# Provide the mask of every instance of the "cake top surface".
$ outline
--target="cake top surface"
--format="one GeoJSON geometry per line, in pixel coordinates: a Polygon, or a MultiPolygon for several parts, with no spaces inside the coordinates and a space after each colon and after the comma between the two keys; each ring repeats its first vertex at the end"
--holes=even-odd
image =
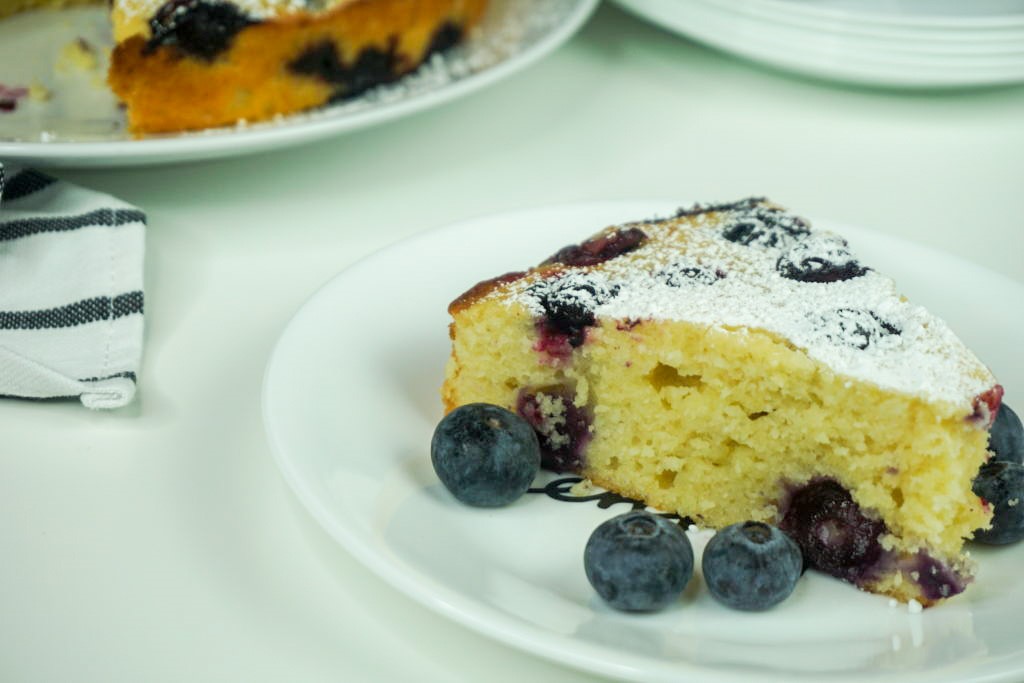
{"type": "Polygon", "coordinates": [[[931,400],[969,406],[996,383],[988,369],[970,352],[943,321],[899,295],[893,281],[859,262],[841,236],[811,228],[810,223],[764,200],[755,198],[724,205],[698,205],[680,210],[674,218],[639,222],[611,227],[580,244],[566,247],[523,277],[507,279],[484,296],[500,296],[510,303],[521,303],[539,317],[555,307],[598,319],[628,320],[681,320],[736,330],[759,329],[778,334],[839,374],[931,400]]]}

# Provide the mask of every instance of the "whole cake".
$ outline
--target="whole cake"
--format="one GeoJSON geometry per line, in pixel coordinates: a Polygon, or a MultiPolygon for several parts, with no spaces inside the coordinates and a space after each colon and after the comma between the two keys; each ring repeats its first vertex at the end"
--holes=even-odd
{"type": "MultiPolygon", "coordinates": [[[[107,81],[125,106],[130,131],[139,134],[183,131],[260,121],[358,95],[372,87],[393,81],[420,66],[433,54],[457,44],[482,17],[487,0],[111,0],[111,18],[115,43],[107,81]]],[[[0,0],[0,16],[41,5],[84,4],[86,0],[0,0]]]]}
{"type": "Polygon", "coordinates": [[[540,437],[545,468],[577,473],[601,486],[715,528],[750,519],[777,524],[799,542],[807,564],[870,591],[928,605],[961,592],[972,579],[972,564],[963,552],[964,539],[990,523],[991,507],[971,491],[972,480],[987,457],[987,432],[1003,393],[988,369],[958,340],[945,323],[897,294],[892,281],[858,261],[842,237],[812,229],[807,221],[761,198],[726,204],[692,206],[673,216],[610,227],[583,242],[563,248],[539,266],[479,283],[450,304],[452,352],[441,394],[447,409],[477,401],[506,406],[528,419],[540,437]]]}

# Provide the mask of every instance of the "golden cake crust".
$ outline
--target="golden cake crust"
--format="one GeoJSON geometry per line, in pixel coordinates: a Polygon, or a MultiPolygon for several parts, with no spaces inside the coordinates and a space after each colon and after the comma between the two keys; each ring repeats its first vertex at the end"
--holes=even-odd
{"type": "Polygon", "coordinates": [[[471,306],[477,301],[487,296],[502,285],[516,280],[526,275],[526,271],[513,271],[496,277],[479,282],[452,301],[448,308],[448,313],[454,315],[471,306]]]}

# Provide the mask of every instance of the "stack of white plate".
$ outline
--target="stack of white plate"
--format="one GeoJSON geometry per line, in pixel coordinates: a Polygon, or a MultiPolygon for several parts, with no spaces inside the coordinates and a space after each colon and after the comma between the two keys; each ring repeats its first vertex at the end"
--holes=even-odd
{"type": "Polygon", "coordinates": [[[818,77],[872,85],[903,87],[968,87],[1024,82],[1024,0],[617,0],[623,7],[664,27],[723,50],[784,69],[818,77]]]}

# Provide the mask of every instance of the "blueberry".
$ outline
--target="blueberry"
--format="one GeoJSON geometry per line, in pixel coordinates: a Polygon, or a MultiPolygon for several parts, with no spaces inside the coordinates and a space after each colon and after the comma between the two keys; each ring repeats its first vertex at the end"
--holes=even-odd
{"type": "Polygon", "coordinates": [[[765,207],[755,207],[749,210],[738,212],[730,216],[722,232],[722,237],[729,241],[742,245],[766,248],[780,248],[788,246],[811,233],[803,219],[778,210],[765,207]]]}
{"type": "Polygon", "coordinates": [[[336,46],[331,40],[325,39],[308,47],[287,65],[291,72],[301,75],[316,77],[328,83],[342,82],[348,77],[349,71],[340,59],[336,46]]]}
{"type": "Polygon", "coordinates": [[[384,50],[371,46],[361,49],[351,64],[343,62],[333,41],[327,38],[310,46],[288,65],[289,70],[300,75],[313,77],[337,87],[336,93],[331,97],[333,102],[357,96],[376,86],[396,80],[399,75],[396,51],[396,42],[392,40],[384,50]]]}
{"type": "Polygon", "coordinates": [[[228,49],[236,34],[244,28],[257,22],[246,15],[234,3],[217,0],[170,0],[160,6],[149,23],[152,35],[145,48],[150,51],[164,45],[175,45],[183,52],[204,60],[209,61],[228,49]]]}
{"type": "Polygon", "coordinates": [[[434,32],[426,51],[426,55],[443,52],[455,46],[462,40],[464,33],[463,26],[450,20],[441,24],[434,32]]]}
{"type": "Polygon", "coordinates": [[[602,599],[615,609],[633,612],[648,612],[662,609],[679,597],[692,576],[694,563],[692,547],[684,531],[674,522],[642,510],[634,510],[607,520],[595,529],[587,542],[584,554],[584,567],[588,580],[602,599]]]}
{"type": "Polygon", "coordinates": [[[863,350],[870,346],[891,345],[896,342],[902,331],[894,324],[882,318],[872,311],[848,308],[840,308],[812,317],[812,323],[822,337],[833,344],[863,350]]]}
{"type": "Polygon", "coordinates": [[[994,454],[995,459],[1009,462],[1024,463],[1024,427],[1018,415],[1007,405],[1003,403],[997,413],[990,432],[988,447],[994,454]]]}
{"type": "Polygon", "coordinates": [[[586,294],[586,290],[577,290],[573,292],[563,290],[544,297],[541,301],[544,311],[545,321],[553,333],[564,335],[568,338],[570,345],[575,348],[583,344],[585,340],[585,328],[596,325],[596,317],[592,307],[593,301],[586,294]]]}
{"type": "Polygon", "coordinates": [[[431,443],[431,459],[436,473],[448,490],[461,502],[478,507],[497,507],[511,504],[526,492],[539,470],[540,464],[540,449],[536,433],[523,418],[501,407],[483,403],[474,403],[458,407],[443,418],[435,430],[431,443]]]}
{"type": "Polygon", "coordinates": [[[695,285],[712,285],[725,276],[721,271],[715,271],[699,266],[690,266],[680,263],[673,263],[654,274],[654,278],[672,287],[681,287],[695,285]]]}
{"type": "Polygon", "coordinates": [[[870,574],[883,555],[879,538],[887,529],[882,521],[869,518],[852,498],[851,494],[834,479],[815,479],[794,492],[779,526],[797,542],[808,566],[855,584],[870,574]]]}
{"type": "Polygon", "coordinates": [[[1024,539],[1024,464],[994,460],[983,465],[974,481],[972,486],[974,493],[992,505],[994,510],[991,528],[975,531],[974,539],[983,543],[995,545],[1004,545],[1024,539]]]}
{"type": "Polygon", "coordinates": [[[572,349],[584,344],[586,336],[585,328],[596,325],[595,309],[618,295],[618,287],[605,284],[602,280],[584,273],[569,273],[556,278],[543,280],[531,288],[532,294],[537,297],[543,311],[543,322],[551,334],[565,335],[572,349]]]}
{"type": "Polygon", "coordinates": [[[972,413],[966,419],[968,423],[986,430],[991,430],[1001,410],[1002,401],[1005,391],[1001,385],[997,384],[972,398],[972,413]]]}
{"type": "Polygon", "coordinates": [[[636,227],[624,227],[617,230],[601,234],[576,245],[566,246],[544,261],[542,265],[559,263],[569,266],[593,266],[639,248],[647,239],[646,232],[636,227]]]}
{"type": "Polygon", "coordinates": [[[720,530],[708,543],[703,553],[702,568],[705,582],[714,598],[731,608],[750,611],[766,610],[785,600],[792,592],[801,575],[803,562],[800,548],[787,534],[772,526],[760,522],[748,521],[728,526],[720,530]]]}
{"type": "Polygon", "coordinates": [[[781,259],[776,266],[782,277],[802,282],[819,283],[829,283],[853,279],[861,276],[868,272],[868,269],[861,266],[855,261],[850,261],[839,263],[830,262],[819,257],[810,257],[795,263],[781,259]]]}
{"type": "Polygon", "coordinates": [[[938,601],[958,594],[964,591],[967,585],[967,580],[946,563],[930,556],[925,551],[920,551],[910,559],[906,559],[901,562],[905,578],[908,573],[911,578],[919,587],[922,597],[929,601],[938,601]]]}
{"type": "Polygon", "coordinates": [[[861,266],[849,249],[845,240],[829,234],[823,233],[796,243],[780,256],[776,264],[777,271],[783,277],[801,282],[816,283],[829,283],[857,278],[868,272],[867,268],[861,266]]]}
{"type": "Polygon", "coordinates": [[[516,412],[525,419],[537,433],[540,446],[542,468],[556,472],[580,472],[584,464],[586,448],[591,438],[592,411],[589,407],[574,405],[575,390],[568,386],[553,386],[535,390],[527,387],[520,391],[516,403],[516,412]]]}

